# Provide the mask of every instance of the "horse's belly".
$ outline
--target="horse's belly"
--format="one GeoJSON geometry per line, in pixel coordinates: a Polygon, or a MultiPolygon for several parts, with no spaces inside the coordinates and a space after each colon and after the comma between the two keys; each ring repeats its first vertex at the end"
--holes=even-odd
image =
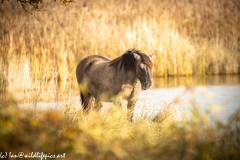
{"type": "Polygon", "coordinates": [[[97,86],[94,86],[92,85],[88,87],[89,89],[90,94],[96,99],[99,99],[100,101],[107,102],[113,102],[115,98],[113,97],[116,97],[116,93],[115,95],[110,89],[104,89],[97,86]]]}
{"type": "Polygon", "coordinates": [[[130,86],[126,85],[123,85],[122,88],[115,88],[115,89],[113,88],[100,91],[96,88],[92,86],[91,89],[92,93],[91,94],[93,97],[98,99],[103,102],[113,102],[117,100],[119,98],[123,99],[127,99],[131,96],[133,89],[133,87],[129,85],[130,86]]]}

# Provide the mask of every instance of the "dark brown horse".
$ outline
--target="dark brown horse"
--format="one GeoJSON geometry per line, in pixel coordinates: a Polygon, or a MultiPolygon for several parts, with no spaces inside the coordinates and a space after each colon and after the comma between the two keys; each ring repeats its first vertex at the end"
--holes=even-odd
{"type": "Polygon", "coordinates": [[[149,56],[137,50],[133,49],[127,51],[122,55],[112,60],[108,58],[102,56],[96,55],[92,55],[85,58],[80,61],[77,67],[76,71],[76,75],[79,86],[80,92],[80,97],[83,109],[86,113],[89,109],[89,103],[93,98],[99,105],[101,101],[102,102],[108,102],[121,103],[123,99],[128,101],[127,108],[131,110],[129,117],[131,120],[133,116],[133,110],[138,98],[138,94],[141,88],[144,90],[148,89],[152,84],[152,69],[153,65],[152,58],[153,54],[149,56]]]}

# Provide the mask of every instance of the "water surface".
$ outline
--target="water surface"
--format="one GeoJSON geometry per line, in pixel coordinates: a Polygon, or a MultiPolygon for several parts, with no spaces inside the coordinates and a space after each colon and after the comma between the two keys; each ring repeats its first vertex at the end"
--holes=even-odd
{"type": "Polygon", "coordinates": [[[194,77],[183,77],[176,79],[172,78],[168,79],[163,78],[161,79],[155,79],[156,83],[151,90],[142,91],[139,96],[139,100],[136,107],[135,114],[135,118],[146,117],[153,117],[160,112],[166,107],[171,106],[177,113],[176,115],[181,117],[185,114],[182,113],[189,113],[192,107],[197,107],[202,113],[209,112],[209,115],[212,120],[219,120],[223,122],[227,122],[228,118],[236,112],[240,107],[240,76],[212,76],[210,77],[205,77],[201,79],[194,77]]]}
{"type": "Polygon", "coordinates": [[[166,107],[172,104],[176,110],[180,110],[181,112],[189,110],[192,106],[198,107],[201,111],[205,111],[209,110],[213,116],[215,118],[226,122],[230,115],[234,114],[239,107],[240,109],[240,85],[234,85],[232,86],[197,86],[190,89],[186,87],[179,87],[164,89],[159,88],[141,92],[139,96],[139,100],[136,107],[136,117],[149,117],[149,118],[153,117],[166,107]]]}
{"type": "MultiPolygon", "coordinates": [[[[208,115],[212,120],[216,119],[223,122],[227,122],[228,118],[237,111],[240,107],[240,76],[209,76],[207,77],[199,77],[157,78],[154,79],[154,85],[148,90],[142,91],[140,92],[138,101],[135,107],[134,117],[135,119],[142,118],[152,118],[161,112],[165,108],[171,106],[173,112],[177,118],[181,119],[190,114],[190,110],[193,106],[197,107],[203,113],[208,110],[211,113],[208,115]]],[[[76,107],[80,106],[79,100],[79,96],[74,96],[67,101],[59,102],[42,102],[23,104],[18,105],[30,108],[51,109],[56,109],[70,105],[76,107]]],[[[112,105],[104,102],[104,106],[103,110],[108,108],[112,105]]]]}

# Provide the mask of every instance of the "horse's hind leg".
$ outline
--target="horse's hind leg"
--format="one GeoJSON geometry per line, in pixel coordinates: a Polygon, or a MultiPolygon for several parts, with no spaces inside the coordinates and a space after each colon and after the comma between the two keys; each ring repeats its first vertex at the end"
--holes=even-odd
{"type": "Polygon", "coordinates": [[[80,97],[83,110],[85,113],[88,113],[91,107],[90,105],[92,104],[90,104],[91,98],[92,97],[90,93],[84,94],[81,92],[80,93],[80,97]]]}
{"type": "Polygon", "coordinates": [[[101,111],[100,110],[102,107],[103,106],[101,100],[100,102],[99,98],[96,98],[95,100],[95,104],[94,105],[96,106],[94,106],[97,111],[101,111]]]}

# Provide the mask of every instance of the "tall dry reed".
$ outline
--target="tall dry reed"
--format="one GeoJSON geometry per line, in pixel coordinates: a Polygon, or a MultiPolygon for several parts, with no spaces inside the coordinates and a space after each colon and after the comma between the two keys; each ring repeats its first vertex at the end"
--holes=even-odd
{"type": "Polygon", "coordinates": [[[35,12],[35,16],[39,19],[39,21],[33,16],[23,11],[19,3],[12,1],[6,1],[0,5],[0,24],[1,28],[0,33],[0,72],[7,79],[9,90],[16,93],[18,98],[23,100],[34,99],[37,101],[43,99],[56,100],[70,94],[74,94],[71,89],[76,88],[75,71],[76,66],[80,59],[91,54],[99,54],[113,58],[119,56],[126,50],[130,48],[136,48],[146,53],[156,53],[154,76],[182,76],[212,74],[240,74],[240,56],[239,52],[240,40],[240,4],[238,0],[216,0],[210,1],[204,0],[200,1],[196,0],[172,0],[168,1],[144,0],[132,1],[126,0],[122,1],[114,0],[110,1],[104,0],[76,0],[76,3],[62,7],[60,2],[45,2],[43,7],[45,11],[35,12]]]}

